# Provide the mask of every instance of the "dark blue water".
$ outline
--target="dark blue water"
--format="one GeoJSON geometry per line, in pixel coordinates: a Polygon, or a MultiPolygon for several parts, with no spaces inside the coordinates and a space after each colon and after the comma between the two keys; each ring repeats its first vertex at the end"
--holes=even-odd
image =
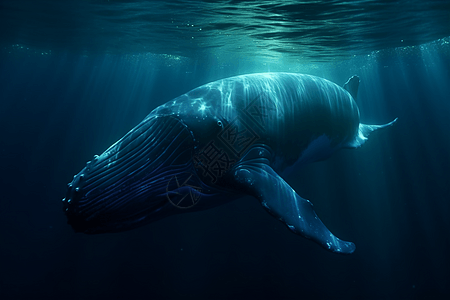
{"type": "Polygon", "coordinates": [[[230,0],[209,1],[193,0],[154,1],[144,0],[92,0],[88,1],[70,0],[1,0],[0,5],[0,24],[2,40],[0,45],[24,44],[44,52],[72,52],[88,54],[116,53],[125,54],[134,54],[146,52],[176,55],[201,59],[208,57],[217,57],[223,60],[268,60],[280,62],[288,59],[296,64],[314,61],[334,61],[382,49],[423,44],[450,35],[450,2],[443,0],[402,0],[398,1],[384,0],[369,0],[347,1],[328,0],[306,1],[291,0],[287,1],[251,0],[238,1],[230,0]]]}
{"type": "MultiPolygon", "coordinates": [[[[317,44],[298,37],[308,48],[310,61],[301,63],[295,55],[276,56],[273,51],[259,53],[260,60],[243,53],[232,56],[222,55],[229,50],[220,46],[208,48],[208,55],[196,57],[170,47],[177,36],[167,34],[167,51],[153,54],[129,50],[115,41],[130,38],[134,31],[103,34],[79,31],[83,40],[93,42],[77,49],[77,39],[70,40],[70,28],[58,27],[62,15],[55,14],[56,21],[43,16],[44,25],[29,17],[35,30],[48,34],[33,35],[26,20],[34,10],[36,19],[44,11],[70,11],[70,5],[47,6],[54,1],[42,1],[41,5],[17,7],[15,16],[3,22],[9,26],[2,38],[0,57],[0,299],[245,299],[446,299],[450,294],[450,175],[450,136],[449,132],[450,98],[450,42],[442,26],[425,17],[430,30],[424,30],[434,42],[423,44],[423,35],[400,26],[392,30],[417,39],[414,47],[386,48],[381,31],[356,26],[353,30],[360,33],[360,44],[369,43],[368,48],[358,48],[344,59],[338,55],[346,44],[335,45],[317,44]],[[99,154],[142,120],[153,108],[199,85],[228,76],[271,70],[307,73],[320,76],[342,85],[353,73],[361,77],[358,101],[362,122],[380,124],[399,118],[395,126],[373,134],[361,149],[341,151],[328,160],[310,165],[294,173],[288,181],[302,197],[310,199],[322,220],[338,237],[355,242],[357,249],[351,256],[342,256],[327,252],[314,243],[293,234],[268,214],[255,199],[247,198],[207,211],[173,216],[132,231],[115,234],[93,235],[75,234],[67,222],[61,203],[67,184],[94,154],[99,154]],[[115,44],[121,50],[111,51],[109,44],[115,44]],[[67,40],[57,39],[54,30],[67,40]]],[[[449,14],[445,1],[422,1],[423,16],[449,14]]],[[[373,11],[375,3],[369,0],[366,14],[381,26],[384,19],[373,11]]],[[[317,15],[318,10],[313,5],[310,19],[326,22],[328,14],[317,15]]],[[[165,49],[164,38],[159,33],[154,48],[165,49]]],[[[255,12],[261,25],[273,26],[264,16],[255,12]]],[[[139,5],[142,1],[110,1],[122,5],[139,5]]],[[[283,5],[272,5],[266,9],[282,14],[283,5]]],[[[245,47],[252,43],[237,39],[234,45],[245,47]]],[[[235,2],[225,3],[229,17],[235,2]]],[[[2,14],[11,1],[1,1],[2,14]]],[[[333,20],[351,21],[339,15],[333,15],[333,20]]],[[[83,7],[79,5],[71,11],[83,14],[83,7]]],[[[103,22],[90,15],[88,23],[103,22]]],[[[225,8],[218,5],[214,11],[217,15],[225,8]]],[[[106,1],[91,1],[96,5],[106,5],[106,1]]],[[[169,15],[172,4],[163,4],[169,15]]],[[[265,8],[263,1],[251,5],[265,8]]],[[[181,9],[172,7],[180,19],[181,9]]],[[[323,31],[313,35],[318,40],[323,31]]],[[[205,50],[200,44],[193,49],[205,50]]],[[[214,2],[204,4],[214,8],[214,2]]],[[[298,24],[298,31],[306,28],[298,24]]],[[[118,15],[124,12],[116,7],[118,15]]]]}

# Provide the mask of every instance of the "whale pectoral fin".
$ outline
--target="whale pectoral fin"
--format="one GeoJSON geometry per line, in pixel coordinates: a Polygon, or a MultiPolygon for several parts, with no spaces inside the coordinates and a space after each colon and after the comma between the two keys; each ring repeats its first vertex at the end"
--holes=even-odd
{"type": "Polygon", "coordinates": [[[274,216],[286,224],[289,228],[293,232],[316,242],[326,249],[335,253],[350,254],[354,252],[355,246],[352,242],[348,242],[341,240],[332,234],[317,216],[310,201],[302,198],[267,164],[256,163],[251,163],[238,166],[234,171],[234,182],[238,185],[240,190],[259,199],[262,205],[274,216]]]}

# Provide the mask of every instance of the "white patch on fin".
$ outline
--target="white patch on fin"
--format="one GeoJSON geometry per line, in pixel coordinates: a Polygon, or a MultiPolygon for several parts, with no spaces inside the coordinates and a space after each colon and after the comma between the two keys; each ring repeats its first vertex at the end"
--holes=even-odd
{"type": "Polygon", "coordinates": [[[357,134],[353,140],[347,144],[347,147],[351,148],[355,148],[359,147],[364,144],[371,132],[375,131],[375,130],[391,126],[396,122],[398,118],[397,118],[392,121],[386,124],[380,125],[369,125],[360,123],[359,125],[359,129],[357,134]]]}

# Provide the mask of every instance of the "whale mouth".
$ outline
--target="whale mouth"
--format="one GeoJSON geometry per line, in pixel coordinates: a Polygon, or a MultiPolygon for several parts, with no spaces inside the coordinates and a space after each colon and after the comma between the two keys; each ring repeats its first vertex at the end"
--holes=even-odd
{"type": "Polygon", "coordinates": [[[170,180],[174,176],[194,170],[191,158],[194,145],[194,140],[190,131],[177,119],[170,116],[154,116],[150,115],[142,122],[121,139],[99,156],[95,156],[74,178],[69,184],[66,196],[63,200],[63,207],[69,223],[76,232],[93,233],[116,232],[135,228],[165,216],[164,212],[171,208],[167,195],[167,187],[170,180]]]}

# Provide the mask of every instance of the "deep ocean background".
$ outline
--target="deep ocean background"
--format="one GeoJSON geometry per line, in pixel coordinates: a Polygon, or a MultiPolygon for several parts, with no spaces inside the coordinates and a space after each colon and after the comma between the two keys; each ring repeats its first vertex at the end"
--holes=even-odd
{"type": "Polygon", "coordinates": [[[273,59],[264,61],[246,59],[228,60],[212,55],[200,59],[166,54],[86,53],[71,50],[44,51],[29,47],[24,43],[1,43],[0,60],[0,299],[344,299],[447,299],[450,295],[450,131],[450,39],[443,38],[426,44],[375,50],[366,54],[359,53],[344,59],[296,64],[273,59]],[[144,227],[117,234],[89,235],[77,234],[67,225],[61,201],[72,178],[95,154],[99,154],[134,127],[155,107],[200,85],[229,76],[266,71],[298,72],[321,76],[341,85],[352,75],[358,74],[361,79],[358,100],[362,123],[381,124],[399,118],[395,126],[372,134],[367,143],[359,149],[341,151],[326,161],[309,165],[286,179],[301,196],[312,201],[317,213],[330,230],[342,239],[355,242],[357,248],[354,254],[345,256],[329,253],[316,244],[292,233],[280,222],[271,217],[254,198],[246,198],[206,211],[172,216],[144,227]]]}

